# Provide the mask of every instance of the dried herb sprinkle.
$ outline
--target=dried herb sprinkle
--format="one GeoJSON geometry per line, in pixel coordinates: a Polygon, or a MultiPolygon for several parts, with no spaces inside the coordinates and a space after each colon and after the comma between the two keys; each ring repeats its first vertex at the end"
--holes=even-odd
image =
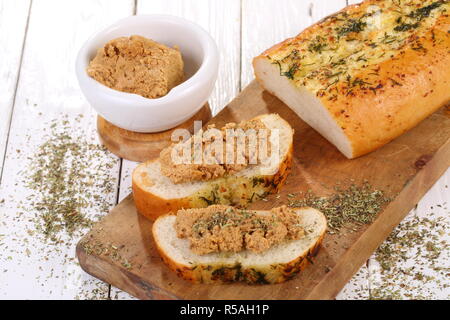
{"type": "Polygon", "coordinates": [[[76,136],[72,133],[67,117],[61,121],[53,120],[50,124],[51,131],[45,142],[39,145],[33,156],[29,158],[29,167],[23,172],[25,185],[35,193],[29,199],[30,208],[23,208],[28,211],[35,212],[35,219],[36,229],[42,233],[46,239],[56,241],[60,235],[64,233],[70,237],[78,230],[91,226],[93,221],[85,214],[89,209],[94,208],[99,209],[99,214],[107,213],[111,202],[102,195],[110,194],[114,191],[115,181],[109,177],[113,163],[97,160],[107,158],[107,151],[102,146],[88,141],[82,134],[76,136]]]}
{"type": "Polygon", "coordinates": [[[327,219],[330,233],[334,233],[347,225],[362,225],[371,223],[381,209],[389,200],[382,191],[373,189],[368,182],[364,182],[361,186],[353,184],[345,190],[338,186],[334,187],[335,193],[327,197],[319,197],[309,190],[301,199],[293,199],[290,197],[288,206],[292,207],[313,207],[324,213],[327,219]]]}

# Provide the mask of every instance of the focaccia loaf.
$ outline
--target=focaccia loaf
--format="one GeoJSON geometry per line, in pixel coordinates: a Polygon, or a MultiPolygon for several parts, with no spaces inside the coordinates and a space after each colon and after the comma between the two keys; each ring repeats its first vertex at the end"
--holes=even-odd
{"type": "Polygon", "coordinates": [[[350,6],[310,27],[298,35],[272,47],[253,60],[256,78],[264,88],[282,100],[306,122],[332,143],[348,158],[354,158],[375,150],[412,128],[450,100],[450,5],[448,0],[368,0],[359,5],[350,6]]]}

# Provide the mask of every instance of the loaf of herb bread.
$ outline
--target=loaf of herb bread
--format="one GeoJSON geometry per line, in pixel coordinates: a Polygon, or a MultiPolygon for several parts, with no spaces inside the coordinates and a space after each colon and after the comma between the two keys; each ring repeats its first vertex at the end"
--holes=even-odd
{"type": "Polygon", "coordinates": [[[170,212],[175,212],[183,208],[202,208],[213,204],[236,205],[245,205],[255,200],[263,198],[268,194],[278,191],[284,183],[290,171],[293,152],[293,130],[289,124],[277,114],[265,114],[251,120],[259,120],[272,132],[277,131],[279,140],[278,157],[277,162],[272,162],[268,165],[259,164],[251,165],[242,170],[232,174],[226,174],[217,178],[205,181],[190,181],[175,183],[168,177],[162,173],[160,159],[152,160],[141,164],[133,171],[132,180],[133,197],[138,212],[152,220],[163,214],[170,212]]]}
{"type": "MultiPolygon", "coordinates": [[[[278,244],[263,252],[255,252],[248,250],[233,253],[223,252],[200,255],[191,252],[189,239],[179,238],[175,229],[176,215],[165,215],[158,218],[153,225],[152,231],[156,246],[164,262],[179,276],[194,283],[227,283],[241,281],[251,284],[265,284],[280,283],[292,278],[307,266],[320,247],[327,228],[326,218],[321,212],[311,208],[294,209],[299,218],[300,225],[304,230],[304,236],[297,240],[293,240],[278,244]]],[[[268,215],[270,211],[251,211],[257,216],[268,215]]]]}
{"type": "Polygon", "coordinates": [[[369,0],[357,5],[350,6],[308,28],[295,37],[286,40],[272,47],[253,60],[256,78],[265,89],[275,95],[297,113],[301,118],[338,148],[348,158],[354,158],[368,153],[382,146],[415,126],[450,100],[450,5],[448,0],[369,0]]]}

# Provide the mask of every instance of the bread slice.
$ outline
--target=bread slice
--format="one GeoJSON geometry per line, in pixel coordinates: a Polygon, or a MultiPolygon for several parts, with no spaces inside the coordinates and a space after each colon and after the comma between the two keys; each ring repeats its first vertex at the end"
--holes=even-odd
{"type": "MultiPolygon", "coordinates": [[[[319,211],[312,208],[296,208],[296,213],[301,217],[302,225],[305,231],[305,237],[277,245],[262,253],[257,253],[246,250],[238,253],[227,254],[223,253],[212,253],[204,255],[196,255],[190,249],[190,243],[188,239],[178,239],[174,226],[176,215],[164,215],[157,219],[153,225],[152,231],[156,246],[164,262],[181,277],[194,283],[225,283],[241,281],[251,284],[270,284],[283,282],[292,278],[307,266],[312,256],[317,253],[323,239],[327,226],[326,217],[319,211]]],[[[254,211],[262,216],[270,211],[254,211]]]]}
{"type": "Polygon", "coordinates": [[[138,212],[152,220],[163,214],[170,212],[175,212],[183,208],[201,208],[213,204],[236,205],[245,205],[253,201],[264,197],[269,193],[277,192],[284,183],[290,171],[293,153],[293,130],[288,123],[277,114],[266,114],[258,117],[269,130],[278,129],[280,145],[279,162],[270,164],[273,168],[260,165],[250,166],[235,174],[212,180],[175,184],[168,178],[161,173],[159,159],[152,160],[139,165],[134,171],[132,177],[132,185],[134,201],[138,212]],[[266,174],[271,170],[273,174],[266,174]]]}
{"type": "Polygon", "coordinates": [[[361,4],[350,6],[308,28],[296,36],[271,47],[253,60],[254,71],[257,80],[266,90],[279,98],[312,127],[333,144],[348,158],[354,158],[368,153],[382,146],[415,126],[425,118],[450,101],[450,74],[447,69],[450,64],[450,38],[449,34],[450,16],[450,1],[422,0],[399,1],[393,0],[368,0],[361,4]]]}

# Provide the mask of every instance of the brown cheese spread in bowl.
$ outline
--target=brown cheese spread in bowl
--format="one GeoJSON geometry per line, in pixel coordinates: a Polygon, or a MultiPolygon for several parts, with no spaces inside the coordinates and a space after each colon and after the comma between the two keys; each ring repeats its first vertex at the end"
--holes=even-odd
{"type": "Polygon", "coordinates": [[[119,91],[137,94],[150,99],[158,98],[164,96],[174,87],[178,85],[183,81],[184,75],[184,65],[181,54],[178,49],[170,48],[154,41],[140,36],[135,35],[130,37],[122,37],[109,41],[104,47],[99,49],[96,55],[87,68],[87,72],[89,76],[108,87],[119,91]]]}
{"type": "Polygon", "coordinates": [[[259,253],[266,251],[272,247],[283,242],[302,238],[305,234],[303,229],[300,225],[301,222],[299,216],[291,209],[285,206],[273,209],[267,214],[258,214],[254,212],[245,210],[241,210],[228,206],[214,205],[207,208],[180,210],[177,214],[175,225],[178,238],[185,238],[189,239],[192,251],[196,254],[201,255],[222,252],[236,253],[241,251],[248,250],[259,253]]]}

